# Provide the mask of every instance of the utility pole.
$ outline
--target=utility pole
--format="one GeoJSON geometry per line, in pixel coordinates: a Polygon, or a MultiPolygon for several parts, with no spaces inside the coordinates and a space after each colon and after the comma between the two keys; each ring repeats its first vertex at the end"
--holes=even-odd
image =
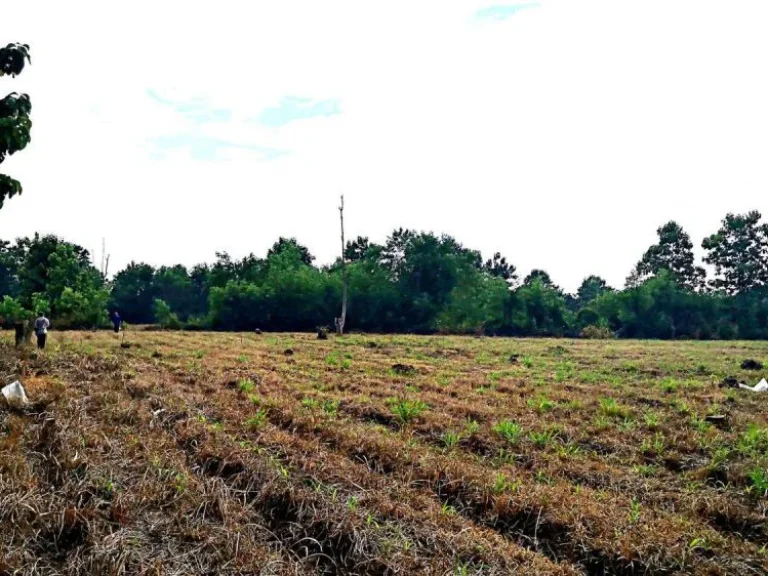
{"type": "Polygon", "coordinates": [[[343,212],[344,208],[344,196],[341,194],[341,203],[339,208],[341,229],[341,259],[343,286],[342,306],[341,317],[337,319],[336,324],[337,334],[343,335],[345,326],[347,305],[347,274],[345,252],[345,245],[344,222],[343,212]]]}
{"type": "Polygon", "coordinates": [[[105,237],[102,240],[102,247],[101,264],[100,271],[103,277],[106,279],[108,273],[108,269],[109,265],[110,255],[106,253],[106,246],[105,237]]]}

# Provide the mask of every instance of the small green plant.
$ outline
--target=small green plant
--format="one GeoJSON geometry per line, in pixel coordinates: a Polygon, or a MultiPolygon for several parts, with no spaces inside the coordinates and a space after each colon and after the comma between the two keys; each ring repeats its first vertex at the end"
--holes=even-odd
{"type": "Polygon", "coordinates": [[[643,441],[643,447],[648,440],[648,445],[647,449],[644,449],[643,452],[652,452],[657,455],[661,455],[664,451],[666,446],[666,440],[664,436],[661,432],[655,432],[652,442],[647,439],[643,441]]]}
{"type": "Polygon", "coordinates": [[[618,403],[617,403],[615,399],[610,397],[604,397],[599,400],[600,411],[608,417],[626,419],[630,414],[629,408],[618,403]]]}
{"type": "Polygon", "coordinates": [[[597,415],[594,420],[594,424],[595,428],[599,431],[603,431],[608,429],[612,427],[613,423],[609,418],[603,415],[597,415]]]}
{"type": "Polygon", "coordinates": [[[522,432],[521,426],[515,422],[507,420],[508,421],[501,421],[494,426],[493,430],[509,443],[514,444],[518,442],[522,432]]]}
{"type": "Polygon", "coordinates": [[[110,478],[105,481],[104,485],[104,489],[106,494],[111,497],[114,492],[115,487],[114,483],[111,478],[110,478]]]}
{"type": "Polygon", "coordinates": [[[553,484],[553,479],[546,475],[543,470],[539,470],[535,475],[535,479],[537,483],[549,485],[553,484]]]}
{"type": "Polygon", "coordinates": [[[241,392],[247,394],[253,391],[255,384],[251,379],[242,379],[238,381],[238,387],[241,392]]]}
{"type": "Polygon", "coordinates": [[[682,399],[676,398],[669,404],[681,415],[688,415],[692,413],[692,410],[689,404],[682,399]]]}
{"type": "Polygon", "coordinates": [[[566,402],[560,403],[559,405],[566,410],[571,411],[577,411],[583,408],[583,404],[580,400],[574,399],[566,402]]]}
{"type": "Polygon", "coordinates": [[[457,513],[456,509],[452,506],[444,502],[441,506],[441,514],[445,516],[453,516],[457,513]]]}
{"type": "Polygon", "coordinates": [[[478,423],[472,419],[467,419],[465,426],[465,433],[469,436],[471,436],[478,432],[480,427],[478,423]]]}
{"type": "Polygon", "coordinates": [[[538,432],[534,431],[528,434],[530,439],[538,448],[545,448],[557,440],[561,432],[560,428],[552,427],[538,432]]]}
{"type": "Polygon", "coordinates": [[[468,562],[466,563],[461,561],[457,561],[457,563],[454,569],[454,576],[470,576],[470,571],[471,566],[468,562]]]}
{"type": "Polygon", "coordinates": [[[237,361],[244,364],[248,362],[248,358],[246,355],[242,354],[241,354],[237,356],[237,361]]]}
{"type": "Polygon", "coordinates": [[[768,453],[768,428],[761,428],[754,424],[750,424],[746,430],[739,439],[738,443],[738,447],[741,452],[745,454],[755,454],[768,453]]]}
{"type": "Polygon", "coordinates": [[[576,444],[568,442],[564,443],[558,443],[555,448],[558,455],[562,458],[568,458],[578,456],[582,451],[581,447],[576,444]]]}
{"type": "Polygon", "coordinates": [[[660,417],[658,413],[654,411],[650,411],[645,412],[643,416],[644,421],[649,430],[655,430],[659,427],[660,423],[660,417]]]}
{"type": "Polygon", "coordinates": [[[655,475],[657,471],[657,467],[652,465],[645,464],[643,465],[635,465],[632,469],[635,474],[646,477],[650,477],[655,475]]]}
{"type": "Polygon", "coordinates": [[[252,394],[248,396],[249,401],[255,406],[257,406],[261,404],[261,397],[257,395],[253,394],[252,394]]]}
{"type": "Polygon", "coordinates": [[[641,503],[637,499],[633,499],[630,504],[629,518],[630,524],[636,524],[640,520],[641,512],[641,503]]]}
{"type": "Polygon", "coordinates": [[[524,356],[522,360],[522,363],[525,368],[530,369],[533,367],[534,363],[532,358],[528,356],[524,356]]]}
{"type": "Polygon", "coordinates": [[[359,500],[354,496],[350,496],[348,500],[347,501],[346,506],[349,511],[355,511],[357,508],[359,504],[359,500]]]}
{"type": "Polygon", "coordinates": [[[705,433],[712,427],[706,420],[696,416],[691,417],[689,422],[692,428],[701,433],[705,433]]]}
{"type": "Polygon", "coordinates": [[[451,384],[453,380],[453,378],[449,376],[445,375],[438,375],[436,378],[436,382],[439,386],[444,387],[445,387],[451,384]]]}
{"type": "Polygon", "coordinates": [[[338,400],[325,400],[322,404],[322,408],[325,413],[330,414],[336,414],[338,410],[340,403],[338,400]]]}
{"type": "Polygon", "coordinates": [[[541,395],[535,399],[529,399],[527,402],[528,406],[534,408],[540,413],[544,413],[552,411],[558,404],[554,401],[549,399],[545,396],[541,395]]]}
{"type": "Polygon", "coordinates": [[[715,449],[711,457],[710,466],[715,469],[719,469],[723,467],[728,461],[731,455],[731,449],[724,446],[722,446],[715,449]]]}
{"type": "Polygon", "coordinates": [[[752,470],[748,473],[748,477],[751,487],[762,497],[768,496],[768,469],[763,467],[759,467],[752,470]]]}
{"type": "Polygon", "coordinates": [[[678,382],[673,378],[667,378],[659,385],[662,391],[668,394],[674,393],[678,388],[678,382]]]}
{"type": "Polygon", "coordinates": [[[519,490],[523,483],[519,480],[510,481],[506,475],[502,473],[498,473],[495,477],[492,489],[493,494],[498,496],[506,492],[515,492],[519,490]]]}
{"type": "Polygon", "coordinates": [[[698,549],[706,551],[710,550],[710,547],[706,539],[702,537],[694,537],[689,544],[689,550],[693,551],[698,549]]]}
{"type": "Polygon", "coordinates": [[[406,424],[416,418],[427,409],[427,405],[423,402],[419,400],[413,400],[403,399],[392,406],[392,410],[396,417],[404,424],[406,424]]]}
{"type": "Polygon", "coordinates": [[[262,427],[265,423],[267,414],[265,410],[259,409],[254,416],[250,417],[246,422],[247,426],[252,430],[256,430],[262,427]]]}
{"type": "Polygon", "coordinates": [[[178,494],[183,494],[186,490],[188,482],[187,476],[180,472],[175,474],[174,479],[174,488],[178,494]]]}
{"type": "Polygon", "coordinates": [[[459,433],[451,432],[446,432],[441,435],[441,442],[445,448],[450,449],[454,448],[461,440],[461,436],[459,433]]]}
{"type": "Polygon", "coordinates": [[[618,429],[622,432],[630,432],[636,429],[637,425],[636,421],[630,417],[626,417],[628,418],[624,418],[618,426],[618,429]]]}
{"type": "Polygon", "coordinates": [[[560,362],[556,370],[555,377],[556,382],[562,382],[572,377],[574,370],[574,363],[570,361],[560,362]]]}
{"type": "Polygon", "coordinates": [[[319,402],[316,398],[306,397],[302,399],[301,403],[304,407],[312,409],[316,408],[319,406],[319,402]]]}

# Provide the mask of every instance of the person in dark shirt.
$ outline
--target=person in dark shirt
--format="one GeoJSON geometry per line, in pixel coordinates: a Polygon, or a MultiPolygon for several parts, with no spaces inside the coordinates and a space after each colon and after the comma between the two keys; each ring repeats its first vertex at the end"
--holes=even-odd
{"type": "Polygon", "coordinates": [[[120,315],[119,312],[115,311],[113,315],[112,320],[114,328],[114,333],[119,333],[122,324],[122,320],[120,315]]]}
{"type": "Polygon", "coordinates": [[[34,327],[35,333],[37,337],[37,341],[38,349],[44,349],[46,344],[47,336],[47,332],[50,326],[50,322],[45,316],[42,312],[41,312],[35,322],[34,327]]]}

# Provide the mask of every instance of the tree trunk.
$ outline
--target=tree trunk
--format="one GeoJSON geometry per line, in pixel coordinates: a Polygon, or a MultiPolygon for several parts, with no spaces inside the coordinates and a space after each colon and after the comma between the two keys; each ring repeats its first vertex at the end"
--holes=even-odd
{"type": "Polygon", "coordinates": [[[341,233],[341,259],[343,284],[342,305],[341,316],[337,320],[336,325],[338,335],[343,335],[345,326],[347,305],[347,274],[345,254],[345,246],[344,223],[343,213],[344,207],[344,198],[342,194],[341,199],[341,204],[339,208],[340,213],[341,233]]]}

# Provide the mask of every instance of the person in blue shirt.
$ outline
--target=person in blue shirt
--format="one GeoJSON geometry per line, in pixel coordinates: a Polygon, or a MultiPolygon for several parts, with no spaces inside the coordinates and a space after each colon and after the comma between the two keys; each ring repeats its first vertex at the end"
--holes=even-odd
{"type": "Polygon", "coordinates": [[[115,311],[112,317],[113,327],[114,325],[114,331],[115,333],[119,333],[121,327],[122,321],[122,320],[118,311],[115,311]]]}

